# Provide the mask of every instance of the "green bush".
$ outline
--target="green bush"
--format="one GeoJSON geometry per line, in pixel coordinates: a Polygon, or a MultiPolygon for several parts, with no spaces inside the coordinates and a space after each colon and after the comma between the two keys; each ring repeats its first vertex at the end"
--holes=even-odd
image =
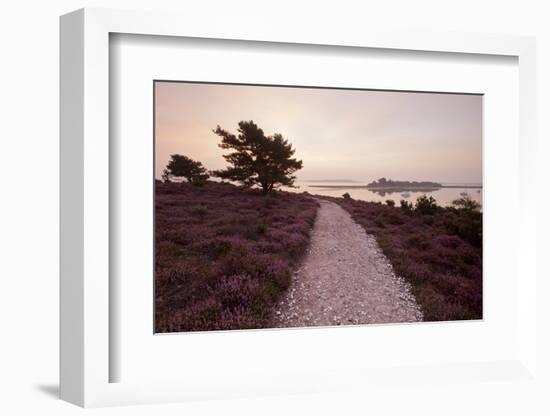
{"type": "Polygon", "coordinates": [[[403,219],[401,213],[397,210],[388,210],[384,215],[384,219],[385,219],[387,223],[394,225],[399,225],[403,224],[403,219]]]}
{"type": "Polygon", "coordinates": [[[470,196],[465,196],[458,199],[452,201],[453,206],[454,206],[458,209],[468,211],[478,211],[481,209],[481,205],[476,201],[472,200],[470,196]]]}
{"type": "Polygon", "coordinates": [[[374,222],[376,226],[381,228],[385,228],[385,225],[381,215],[380,215],[375,218],[374,222]]]}
{"type": "Polygon", "coordinates": [[[413,205],[412,203],[402,199],[401,201],[400,199],[400,206],[403,211],[407,212],[411,212],[413,209],[413,205]]]}
{"type": "Polygon", "coordinates": [[[426,215],[430,215],[435,213],[438,207],[435,200],[432,196],[428,197],[425,194],[416,199],[415,209],[419,214],[426,215]]]}
{"type": "Polygon", "coordinates": [[[191,210],[191,213],[192,215],[200,218],[200,219],[204,219],[208,212],[208,208],[204,205],[200,204],[202,205],[198,205],[194,206],[191,210]]]}
{"type": "Polygon", "coordinates": [[[423,215],[422,216],[422,222],[425,224],[430,226],[434,224],[434,219],[433,215],[427,214],[423,215]]]}
{"type": "Polygon", "coordinates": [[[482,235],[482,215],[480,211],[457,210],[452,211],[448,211],[444,217],[443,223],[449,233],[457,235],[476,247],[481,247],[483,238],[482,235]]]}
{"type": "Polygon", "coordinates": [[[263,223],[259,223],[257,227],[257,233],[262,235],[266,233],[267,229],[267,225],[266,224],[262,222],[263,223]]]}

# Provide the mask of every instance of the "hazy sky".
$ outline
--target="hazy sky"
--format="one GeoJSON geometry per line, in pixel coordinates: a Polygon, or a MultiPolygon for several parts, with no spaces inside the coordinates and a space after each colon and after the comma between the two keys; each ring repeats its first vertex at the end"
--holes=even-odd
{"type": "Polygon", "coordinates": [[[482,96],[466,95],[272,87],[156,82],[156,177],[160,177],[170,155],[174,153],[183,154],[201,162],[210,170],[227,166],[222,156],[225,152],[217,146],[221,139],[211,131],[218,125],[236,134],[239,120],[253,120],[268,135],[280,133],[291,142],[296,150],[296,157],[303,160],[304,168],[297,172],[298,180],[348,179],[367,181],[383,177],[399,180],[429,180],[445,182],[482,182],[482,96]]]}

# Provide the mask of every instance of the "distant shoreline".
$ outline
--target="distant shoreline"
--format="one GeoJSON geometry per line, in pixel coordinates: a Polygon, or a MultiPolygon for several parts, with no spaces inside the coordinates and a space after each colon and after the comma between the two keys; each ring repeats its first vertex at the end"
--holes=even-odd
{"type": "Polygon", "coordinates": [[[394,187],[390,186],[382,187],[370,187],[366,185],[307,185],[308,187],[317,188],[332,188],[339,189],[337,188],[346,189],[350,188],[361,189],[365,189],[378,191],[399,191],[422,190],[436,190],[444,188],[461,189],[482,189],[482,185],[443,185],[435,187],[409,186],[411,187],[394,187]]]}

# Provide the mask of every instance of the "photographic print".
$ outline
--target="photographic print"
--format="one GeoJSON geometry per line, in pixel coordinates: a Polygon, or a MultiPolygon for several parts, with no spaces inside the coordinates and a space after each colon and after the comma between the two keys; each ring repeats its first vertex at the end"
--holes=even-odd
{"type": "Polygon", "coordinates": [[[471,94],[155,81],[154,85],[155,213],[155,333],[329,326],[482,319],[482,95],[471,94]]]}

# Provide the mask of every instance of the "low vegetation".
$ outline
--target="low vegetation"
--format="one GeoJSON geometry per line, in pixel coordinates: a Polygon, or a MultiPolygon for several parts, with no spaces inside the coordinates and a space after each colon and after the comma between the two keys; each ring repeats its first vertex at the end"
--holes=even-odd
{"type": "MultiPolygon", "coordinates": [[[[294,158],[295,148],[280,134],[268,136],[252,121],[240,121],[236,135],[218,126],[213,132],[221,138],[219,146],[227,152],[223,156],[228,164],[225,169],[210,171],[200,162],[179,154],[172,154],[162,176],[163,182],[157,180],[155,200],[155,332],[173,332],[259,328],[266,327],[279,296],[290,287],[292,271],[305,252],[308,245],[318,206],[314,198],[308,195],[277,191],[282,186],[292,187],[296,178],[294,174],[303,167],[302,161],[294,158]],[[209,181],[209,177],[218,177],[223,183],[209,181]],[[240,187],[222,181],[238,183],[240,187]]],[[[413,203],[402,200],[398,206],[389,198],[384,204],[354,200],[348,192],[341,198],[327,198],[341,205],[369,234],[373,234],[396,272],[411,284],[413,293],[423,310],[425,320],[434,321],[482,318],[482,216],[479,205],[467,197],[458,199],[451,208],[441,208],[432,197],[422,196],[413,203]]],[[[394,181],[382,178],[366,186],[370,189],[389,189],[394,192],[400,189],[442,186],[438,183],[394,181]]]]}
{"type": "Polygon", "coordinates": [[[310,196],[274,191],[264,197],[261,190],[243,189],[232,185],[207,181],[200,188],[189,182],[156,184],[156,225],[155,240],[156,262],[155,266],[156,332],[172,332],[256,328],[265,327],[279,295],[289,287],[293,268],[303,255],[309,243],[309,235],[317,212],[317,204],[310,196]]]}
{"type": "Polygon", "coordinates": [[[437,205],[433,198],[422,196],[414,204],[402,200],[399,207],[393,205],[361,201],[348,198],[328,198],[338,203],[351,214],[355,221],[364,227],[366,232],[375,236],[381,248],[390,261],[396,273],[403,277],[411,284],[413,293],[423,310],[425,321],[473,319],[482,319],[482,215],[479,204],[466,197],[455,201],[453,207],[444,208],[437,205]]]}

